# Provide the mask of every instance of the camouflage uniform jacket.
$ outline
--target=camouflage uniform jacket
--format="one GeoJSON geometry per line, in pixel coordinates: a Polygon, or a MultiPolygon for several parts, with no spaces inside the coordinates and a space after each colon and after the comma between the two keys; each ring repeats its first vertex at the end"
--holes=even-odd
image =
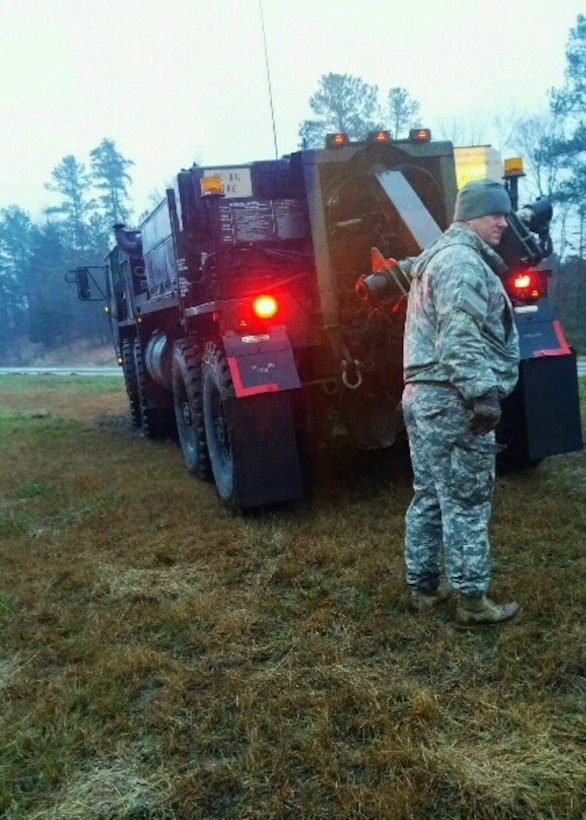
{"type": "Polygon", "coordinates": [[[406,383],[415,383],[423,381],[446,382],[456,387],[465,400],[480,396],[496,386],[501,396],[509,395],[517,382],[519,359],[518,335],[513,319],[512,305],[497,274],[506,271],[506,265],[498,254],[471,229],[460,223],[455,223],[418,257],[412,268],[404,341],[404,375],[406,383]]]}

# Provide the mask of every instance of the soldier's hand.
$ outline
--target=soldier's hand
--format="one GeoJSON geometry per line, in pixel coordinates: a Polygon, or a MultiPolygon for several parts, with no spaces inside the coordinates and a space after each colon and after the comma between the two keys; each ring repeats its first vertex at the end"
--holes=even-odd
{"type": "Polygon", "coordinates": [[[499,422],[501,417],[501,411],[497,388],[493,388],[484,395],[474,399],[472,410],[473,414],[469,426],[470,431],[473,435],[478,436],[483,435],[495,429],[499,422]]]}

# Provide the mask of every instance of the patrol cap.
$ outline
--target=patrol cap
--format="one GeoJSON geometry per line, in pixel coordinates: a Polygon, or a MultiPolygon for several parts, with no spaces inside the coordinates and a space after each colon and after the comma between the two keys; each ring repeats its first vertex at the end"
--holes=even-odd
{"type": "Polygon", "coordinates": [[[502,184],[494,180],[486,178],[469,181],[459,191],[457,197],[454,217],[454,221],[464,221],[492,214],[502,213],[507,214],[511,212],[511,203],[508,193],[502,184]]]}

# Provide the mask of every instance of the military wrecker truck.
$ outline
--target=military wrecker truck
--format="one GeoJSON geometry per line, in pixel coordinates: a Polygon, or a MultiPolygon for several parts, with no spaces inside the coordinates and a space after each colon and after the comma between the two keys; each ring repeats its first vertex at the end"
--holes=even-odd
{"type": "MultiPolygon", "coordinates": [[[[416,129],[406,139],[391,140],[387,131],[376,131],[360,142],[352,142],[343,134],[331,134],[324,149],[297,151],[281,158],[230,166],[197,166],[179,171],[161,204],[134,230],[115,225],[116,243],[103,268],[78,268],[68,273],[82,299],[105,298],[118,360],[123,369],[132,421],[150,439],[177,434],[188,471],[213,482],[222,501],[240,510],[303,497],[300,445],[342,443],[368,449],[390,447],[403,432],[401,413],[403,331],[409,279],[406,260],[421,253],[451,222],[457,191],[454,148],[450,142],[432,141],[428,130],[416,129]]],[[[523,357],[518,388],[505,405],[499,436],[514,462],[523,464],[582,447],[575,354],[568,346],[546,298],[548,271],[540,266],[551,250],[548,230],[552,206],[543,199],[512,213],[501,251],[511,268],[504,284],[514,301],[523,357]]],[[[517,171],[506,179],[516,209],[517,171]]]]}

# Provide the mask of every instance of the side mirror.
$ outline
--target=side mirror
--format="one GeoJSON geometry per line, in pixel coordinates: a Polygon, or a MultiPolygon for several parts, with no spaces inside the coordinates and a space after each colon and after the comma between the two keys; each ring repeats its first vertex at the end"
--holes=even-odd
{"type": "Polygon", "coordinates": [[[104,273],[104,268],[78,267],[65,273],[65,281],[70,284],[76,284],[79,299],[85,301],[97,301],[105,300],[107,297],[99,285],[90,270],[98,270],[104,273]]]}
{"type": "Polygon", "coordinates": [[[91,300],[91,290],[89,276],[89,272],[87,268],[76,268],[76,274],[78,293],[80,300],[91,300]]]}

